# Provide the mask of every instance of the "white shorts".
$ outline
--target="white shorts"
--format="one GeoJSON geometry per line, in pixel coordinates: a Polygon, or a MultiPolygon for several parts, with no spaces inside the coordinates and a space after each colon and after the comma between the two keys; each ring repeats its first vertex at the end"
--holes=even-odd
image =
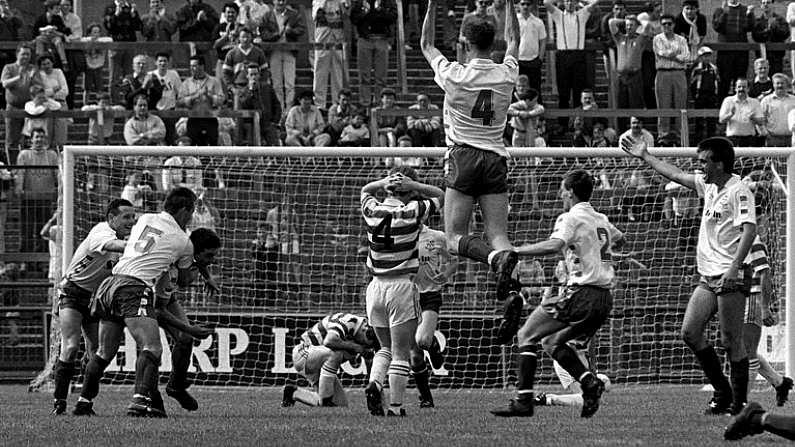
{"type": "Polygon", "coordinates": [[[306,378],[309,383],[314,387],[318,384],[321,368],[333,351],[325,346],[312,346],[301,343],[295,346],[293,350],[293,363],[294,367],[299,374],[306,378]]]}
{"type": "Polygon", "coordinates": [[[392,327],[397,326],[413,319],[418,319],[420,314],[419,305],[419,291],[410,274],[396,277],[373,277],[366,290],[366,307],[369,324],[374,327],[392,327]]]}
{"type": "MultiPolygon", "coordinates": [[[[553,361],[553,365],[556,373],[562,386],[565,390],[569,390],[572,383],[577,381],[562,367],[555,361],[553,361]]],[[[579,360],[585,365],[587,369],[590,369],[590,363],[585,351],[581,350],[576,350],[579,360]]]]}

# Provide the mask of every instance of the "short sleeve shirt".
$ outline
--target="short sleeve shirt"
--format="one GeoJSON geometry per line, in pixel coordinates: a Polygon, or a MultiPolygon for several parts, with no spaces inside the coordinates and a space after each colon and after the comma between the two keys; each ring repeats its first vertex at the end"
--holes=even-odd
{"type": "Polygon", "coordinates": [[[111,274],[112,268],[120,257],[120,253],[110,252],[104,249],[106,244],[117,239],[116,233],[107,222],[101,222],[93,227],[75,251],[65,276],[66,279],[81,288],[90,292],[95,291],[98,285],[111,274]]]}

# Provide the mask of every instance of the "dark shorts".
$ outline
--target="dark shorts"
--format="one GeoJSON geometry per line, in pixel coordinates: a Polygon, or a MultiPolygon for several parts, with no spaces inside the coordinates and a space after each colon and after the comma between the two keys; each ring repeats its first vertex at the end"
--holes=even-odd
{"type": "Polygon", "coordinates": [[[68,308],[73,309],[81,313],[84,321],[95,321],[97,320],[90,315],[91,292],[88,291],[68,281],[65,281],[58,291],[58,310],[68,308]]]}
{"type": "Polygon", "coordinates": [[[154,295],[150,287],[141,282],[137,284],[114,275],[107,279],[101,284],[92,300],[91,312],[94,317],[123,324],[126,318],[145,317],[156,318],[154,303],[154,295]]]}
{"type": "Polygon", "coordinates": [[[752,278],[752,273],[750,267],[745,267],[738,271],[738,278],[731,287],[724,286],[721,280],[721,275],[711,276],[701,276],[699,280],[699,286],[713,293],[717,296],[738,292],[740,292],[746,297],[750,295],[752,278]]]}
{"type": "Polygon", "coordinates": [[[472,197],[478,197],[490,194],[500,194],[508,192],[507,177],[508,170],[507,159],[491,151],[474,148],[469,146],[454,145],[449,147],[445,155],[445,163],[444,167],[446,187],[454,189],[472,197]]]}
{"type": "Polygon", "coordinates": [[[442,303],[442,295],[441,291],[434,291],[430,292],[420,293],[419,298],[419,302],[421,311],[433,311],[439,314],[442,303]]]}
{"type": "Polygon", "coordinates": [[[542,301],[541,305],[544,310],[555,319],[572,327],[582,336],[592,337],[608,318],[612,308],[613,299],[610,291],[604,288],[591,286],[571,286],[566,288],[566,293],[560,296],[553,296],[542,301]]]}

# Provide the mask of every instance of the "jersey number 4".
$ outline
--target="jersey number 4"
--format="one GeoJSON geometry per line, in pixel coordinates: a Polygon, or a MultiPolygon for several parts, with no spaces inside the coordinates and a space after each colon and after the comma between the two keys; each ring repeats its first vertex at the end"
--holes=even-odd
{"type": "Polygon", "coordinates": [[[372,235],[372,241],[378,243],[382,244],[387,248],[391,247],[394,243],[394,239],[391,235],[391,231],[392,215],[388,213],[375,228],[372,235]]]}
{"type": "Polygon", "coordinates": [[[480,91],[470,114],[472,118],[478,119],[482,119],[482,124],[485,126],[490,126],[494,116],[494,112],[492,106],[492,97],[493,91],[488,89],[480,90],[480,91]]]}
{"type": "Polygon", "coordinates": [[[147,225],[144,229],[136,242],[135,241],[134,247],[136,251],[141,254],[147,253],[154,245],[158,236],[162,235],[163,231],[157,229],[153,227],[147,225]]]}

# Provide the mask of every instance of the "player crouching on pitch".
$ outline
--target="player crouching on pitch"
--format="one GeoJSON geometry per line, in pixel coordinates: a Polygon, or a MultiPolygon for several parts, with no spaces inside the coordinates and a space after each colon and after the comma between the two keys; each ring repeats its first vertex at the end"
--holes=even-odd
{"type": "Polygon", "coordinates": [[[294,347],[292,355],[294,367],[298,373],[308,380],[313,390],[302,389],[290,384],[286,385],[283,392],[282,407],[291,407],[297,401],[310,406],[337,407],[345,407],[348,403],[346,394],[338,374],[341,365],[347,361],[354,362],[360,358],[364,359],[369,373],[374,351],[380,348],[373,328],[369,326],[366,318],[350,314],[336,313],[325,317],[301,335],[301,341],[294,347]]]}

